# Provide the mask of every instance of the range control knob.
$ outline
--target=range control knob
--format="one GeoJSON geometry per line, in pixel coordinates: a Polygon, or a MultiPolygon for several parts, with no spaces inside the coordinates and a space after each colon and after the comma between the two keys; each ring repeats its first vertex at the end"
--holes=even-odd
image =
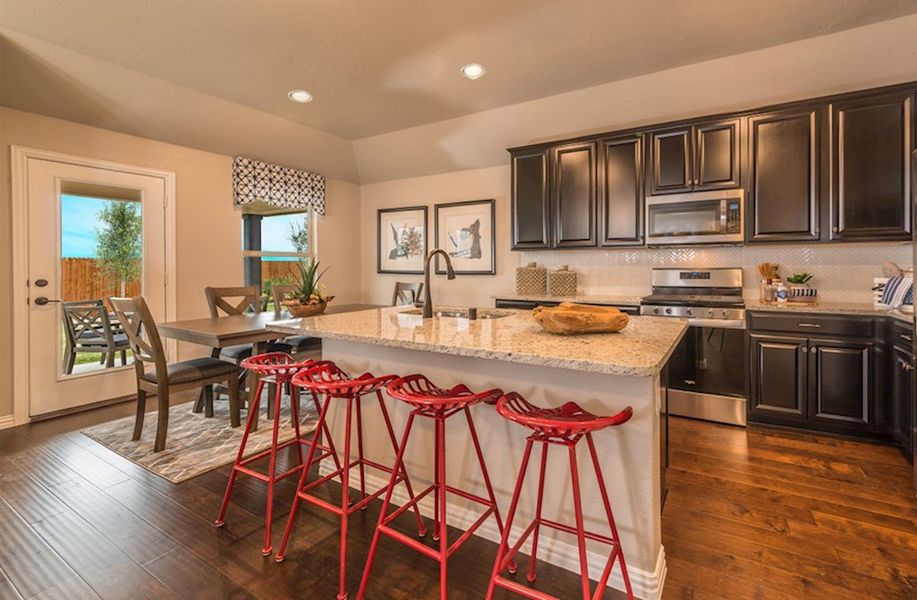
{"type": "Polygon", "coordinates": [[[708,309],[707,314],[709,317],[713,317],[714,316],[714,312],[712,309],[708,309]]]}
{"type": "Polygon", "coordinates": [[[689,308],[687,309],[686,310],[686,315],[691,316],[693,315],[693,310],[689,308]]]}
{"type": "Polygon", "coordinates": [[[724,309],[722,312],[722,316],[723,318],[727,318],[729,317],[729,313],[728,310],[724,309]]]}
{"type": "Polygon", "coordinates": [[[665,311],[666,314],[672,314],[672,309],[670,308],[666,308],[665,311]]]}
{"type": "Polygon", "coordinates": [[[657,315],[660,314],[660,307],[659,309],[658,307],[653,309],[653,313],[657,315]]]}

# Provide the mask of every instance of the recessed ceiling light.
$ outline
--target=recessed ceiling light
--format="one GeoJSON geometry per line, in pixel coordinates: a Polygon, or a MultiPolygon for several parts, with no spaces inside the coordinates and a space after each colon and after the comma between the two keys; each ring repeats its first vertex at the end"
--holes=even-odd
{"type": "Polygon", "coordinates": [[[470,79],[475,80],[483,76],[486,72],[485,68],[481,65],[477,63],[471,63],[466,65],[461,68],[461,73],[466,77],[470,79]]]}
{"type": "Polygon", "coordinates": [[[289,99],[295,102],[300,103],[308,103],[313,100],[313,96],[308,92],[304,90],[298,89],[297,90],[293,90],[288,93],[289,99]]]}

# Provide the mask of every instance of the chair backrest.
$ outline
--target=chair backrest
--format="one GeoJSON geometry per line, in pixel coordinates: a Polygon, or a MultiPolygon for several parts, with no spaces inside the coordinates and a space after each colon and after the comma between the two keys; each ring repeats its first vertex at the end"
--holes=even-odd
{"type": "Polygon", "coordinates": [[[135,371],[138,379],[144,376],[146,364],[153,364],[156,374],[157,382],[168,385],[167,367],[166,358],[157,328],[150,311],[143,297],[127,298],[121,298],[111,297],[108,301],[128,338],[134,359],[135,371]]]}
{"type": "Polygon", "coordinates": [[[399,306],[412,304],[419,299],[423,288],[424,283],[418,283],[396,282],[395,284],[392,302],[392,306],[399,306]]]}
{"type": "Polygon", "coordinates": [[[271,294],[273,299],[275,312],[281,312],[281,303],[286,295],[294,291],[298,287],[294,284],[272,284],[271,294]]]}
{"type": "Polygon", "coordinates": [[[220,317],[220,310],[226,315],[241,315],[250,309],[254,312],[261,312],[260,294],[256,286],[244,286],[242,287],[205,287],[205,293],[212,318],[220,317]]]}
{"type": "Polygon", "coordinates": [[[92,345],[104,345],[113,346],[112,330],[108,314],[103,302],[100,298],[99,300],[71,301],[62,303],[62,319],[70,347],[74,347],[80,342],[80,338],[87,333],[95,333],[92,345]]]}

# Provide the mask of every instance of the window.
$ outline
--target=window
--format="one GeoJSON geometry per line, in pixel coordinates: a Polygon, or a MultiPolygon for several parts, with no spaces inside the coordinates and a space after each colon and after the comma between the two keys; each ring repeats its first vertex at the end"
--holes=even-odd
{"type": "Polygon", "coordinates": [[[245,285],[257,285],[266,294],[270,294],[270,288],[273,283],[293,283],[296,266],[296,262],[302,258],[312,256],[314,245],[313,211],[286,213],[256,203],[246,206],[243,216],[242,246],[245,265],[245,285]]]}

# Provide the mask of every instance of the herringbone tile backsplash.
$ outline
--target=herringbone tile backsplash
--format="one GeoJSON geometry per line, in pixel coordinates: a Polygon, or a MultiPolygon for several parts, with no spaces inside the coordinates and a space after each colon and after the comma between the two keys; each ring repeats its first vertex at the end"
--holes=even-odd
{"type": "Polygon", "coordinates": [[[768,246],[659,248],[555,251],[536,251],[521,253],[521,265],[533,260],[551,269],[567,264],[578,273],[578,285],[580,294],[613,294],[641,296],[650,293],[650,274],[652,268],[729,267],[743,267],[745,295],[757,297],[759,282],[757,264],[764,262],[778,263],[783,277],[799,272],[809,272],[815,275],[811,282],[823,300],[841,302],[872,302],[872,278],[882,276],[882,264],[889,260],[905,268],[912,264],[912,250],[910,244],[832,244],[828,245],[782,245],[768,246]]]}

